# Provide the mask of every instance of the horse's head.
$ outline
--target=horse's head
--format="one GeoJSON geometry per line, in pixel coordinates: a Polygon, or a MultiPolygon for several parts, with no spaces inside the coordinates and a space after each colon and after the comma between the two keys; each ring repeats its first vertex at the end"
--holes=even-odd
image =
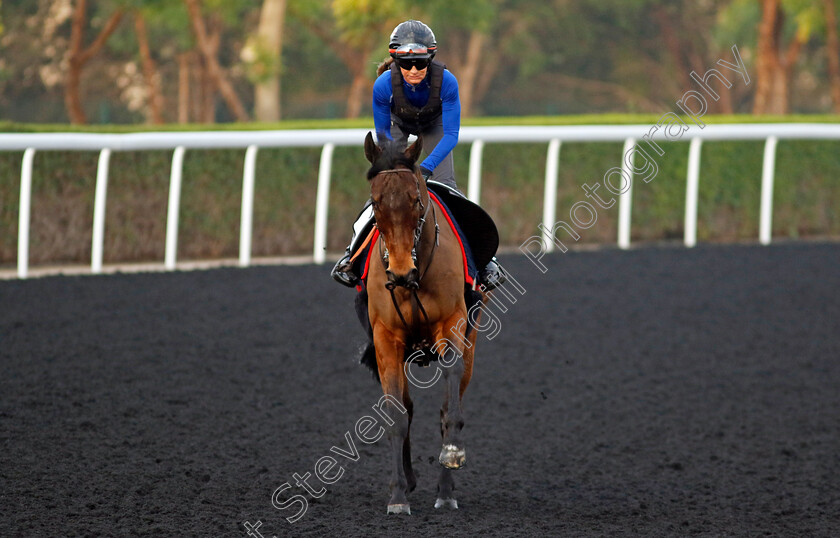
{"type": "Polygon", "coordinates": [[[400,286],[415,289],[419,286],[419,272],[415,262],[424,215],[429,206],[429,199],[425,184],[416,167],[416,162],[422,148],[421,138],[405,150],[390,141],[377,146],[369,132],[365,141],[365,155],[372,165],[367,175],[371,189],[371,198],[376,220],[385,248],[382,253],[388,279],[387,287],[400,286]]]}

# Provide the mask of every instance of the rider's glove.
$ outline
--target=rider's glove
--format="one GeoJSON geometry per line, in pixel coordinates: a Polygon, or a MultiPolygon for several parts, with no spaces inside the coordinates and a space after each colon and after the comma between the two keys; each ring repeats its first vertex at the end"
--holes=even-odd
{"type": "Polygon", "coordinates": [[[424,181],[428,181],[431,177],[433,173],[426,168],[422,166],[420,166],[420,171],[424,181]]]}

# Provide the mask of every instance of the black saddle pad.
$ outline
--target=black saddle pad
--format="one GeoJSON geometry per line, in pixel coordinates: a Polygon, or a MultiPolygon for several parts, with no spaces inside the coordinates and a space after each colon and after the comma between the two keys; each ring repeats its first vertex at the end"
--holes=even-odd
{"type": "Polygon", "coordinates": [[[454,215],[472,249],[472,253],[479,271],[483,270],[497,252],[499,241],[498,231],[493,220],[481,207],[459,194],[454,192],[444,185],[429,180],[426,186],[439,197],[447,205],[454,215]]]}

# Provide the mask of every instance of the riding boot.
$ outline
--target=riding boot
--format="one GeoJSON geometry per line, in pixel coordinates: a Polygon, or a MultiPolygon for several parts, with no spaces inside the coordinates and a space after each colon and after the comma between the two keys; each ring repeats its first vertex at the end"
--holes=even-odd
{"type": "Polygon", "coordinates": [[[484,269],[480,274],[480,282],[484,287],[484,291],[490,291],[507,281],[506,275],[494,256],[484,269]]]}
{"type": "Polygon", "coordinates": [[[368,199],[353,225],[353,234],[349,246],[346,248],[344,256],[337,262],[331,272],[331,276],[339,283],[348,287],[355,287],[360,281],[360,277],[354,273],[351,261],[352,255],[361,247],[359,243],[362,243],[373,223],[373,209],[368,199]]]}
{"type": "Polygon", "coordinates": [[[339,283],[348,287],[355,287],[359,282],[359,277],[352,272],[352,265],[350,261],[352,255],[350,246],[348,246],[343,257],[335,265],[331,272],[331,276],[339,283]]]}

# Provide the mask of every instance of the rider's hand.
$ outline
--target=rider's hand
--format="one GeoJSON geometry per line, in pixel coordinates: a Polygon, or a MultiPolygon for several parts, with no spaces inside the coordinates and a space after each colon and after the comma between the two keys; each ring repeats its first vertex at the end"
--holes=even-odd
{"type": "Polygon", "coordinates": [[[420,166],[420,171],[424,181],[428,181],[431,177],[433,173],[426,168],[422,166],[420,166]]]}

